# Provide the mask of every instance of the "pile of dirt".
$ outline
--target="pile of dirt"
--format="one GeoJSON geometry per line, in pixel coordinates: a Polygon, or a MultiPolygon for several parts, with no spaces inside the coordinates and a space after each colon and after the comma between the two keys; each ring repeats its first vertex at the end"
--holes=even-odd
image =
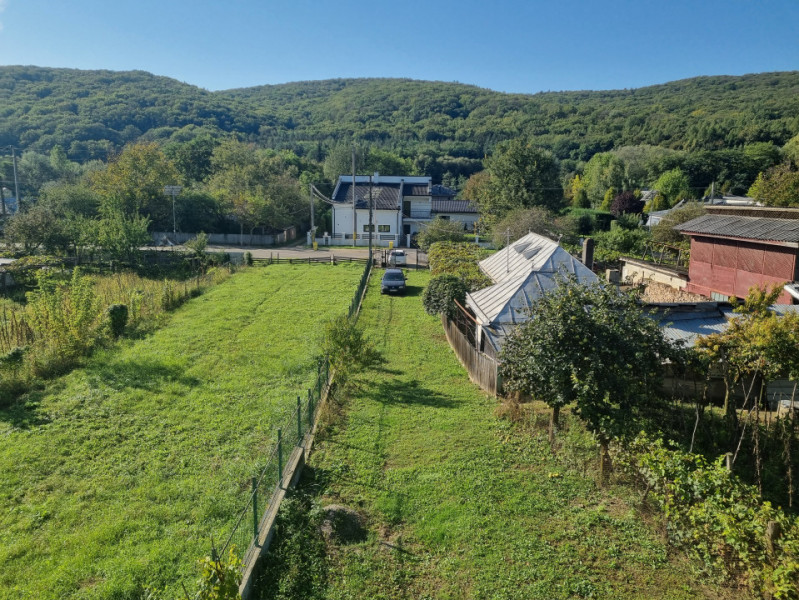
{"type": "Polygon", "coordinates": [[[661,283],[652,282],[647,284],[641,297],[644,302],[657,303],[688,302],[704,302],[709,300],[709,299],[697,294],[692,293],[677,289],[661,283]]]}

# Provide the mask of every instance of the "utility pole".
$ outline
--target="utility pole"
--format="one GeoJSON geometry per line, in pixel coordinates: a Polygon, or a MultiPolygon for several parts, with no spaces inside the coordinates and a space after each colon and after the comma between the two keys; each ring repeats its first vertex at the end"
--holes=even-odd
{"type": "Polygon", "coordinates": [[[15,148],[11,145],[12,157],[13,169],[15,190],[15,194],[18,210],[21,205],[20,201],[18,184],[17,173],[17,166],[15,152],[15,148]]]}
{"type": "Polygon", "coordinates": [[[370,175],[369,184],[369,258],[371,262],[374,231],[373,216],[373,177],[374,176],[370,175]]]}
{"type": "Polygon", "coordinates": [[[172,196],[172,205],[173,227],[173,234],[177,233],[176,232],[176,223],[175,200],[176,196],[181,192],[182,188],[181,186],[164,186],[164,194],[172,196]]]}
{"type": "Polygon", "coordinates": [[[357,224],[356,201],[356,164],[355,147],[353,144],[352,151],[352,190],[353,212],[352,216],[353,220],[353,245],[357,246],[357,224]]]}
{"type": "Polygon", "coordinates": [[[309,190],[310,212],[310,222],[311,240],[312,245],[316,237],[315,236],[314,216],[315,209],[314,202],[313,189],[313,185],[309,183],[309,190]]]}

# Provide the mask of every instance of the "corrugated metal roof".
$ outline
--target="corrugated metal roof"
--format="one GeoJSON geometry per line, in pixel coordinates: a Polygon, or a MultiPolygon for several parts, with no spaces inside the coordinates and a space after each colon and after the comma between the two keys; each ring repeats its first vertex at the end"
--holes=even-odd
{"type": "Polygon", "coordinates": [[[597,279],[596,275],[552,240],[531,233],[479,263],[482,270],[497,283],[467,295],[467,304],[475,313],[481,324],[518,323],[527,320],[527,311],[542,294],[555,287],[558,277],[564,275],[575,275],[580,283],[594,283],[597,279]]]}
{"type": "Polygon", "coordinates": [[[530,233],[479,263],[480,268],[495,282],[522,277],[534,271],[558,273],[565,268],[567,273],[573,273],[580,278],[587,277],[592,281],[597,278],[588,268],[573,257],[556,242],[537,234],[530,233]]]}
{"type": "MultiPolygon", "coordinates": [[[[675,305],[674,309],[670,310],[666,307],[659,307],[658,312],[651,312],[646,315],[656,320],[660,326],[668,340],[674,342],[681,342],[687,346],[693,346],[699,337],[724,332],[727,328],[731,320],[740,317],[729,305],[719,305],[715,303],[708,302],[695,305],[694,310],[685,310],[687,305],[675,305]]],[[[780,316],[790,313],[799,313],[799,305],[772,305],[769,310],[780,316]]]]}
{"type": "Polygon", "coordinates": [[[467,213],[474,214],[478,213],[477,207],[469,201],[465,200],[438,200],[434,198],[432,201],[432,212],[437,213],[467,213]]]}
{"type": "Polygon", "coordinates": [[[675,227],[679,232],[693,234],[701,234],[757,240],[799,243],[799,220],[762,217],[754,217],[708,214],[691,220],[675,227]]]}

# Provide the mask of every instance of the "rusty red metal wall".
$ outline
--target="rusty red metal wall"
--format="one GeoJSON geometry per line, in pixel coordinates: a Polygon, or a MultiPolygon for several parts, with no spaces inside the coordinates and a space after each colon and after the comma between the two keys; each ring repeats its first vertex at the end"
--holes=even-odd
{"type": "MultiPolygon", "coordinates": [[[[797,249],[748,241],[708,238],[697,236],[691,239],[691,257],[689,267],[689,282],[685,290],[707,296],[714,292],[728,296],[745,297],[752,286],[760,287],[778,285],[799,279],[799,261],[797,261],[797,249]]],[[[778,299],[778,303],[788,304],[792,303],[792,298],[787,292],[783,292],[778,299]]]]}

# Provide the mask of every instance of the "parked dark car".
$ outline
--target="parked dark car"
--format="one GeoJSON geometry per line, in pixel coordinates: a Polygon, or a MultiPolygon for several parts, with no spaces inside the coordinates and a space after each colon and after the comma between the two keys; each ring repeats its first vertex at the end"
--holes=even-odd
{"type": "Polygon", "coordinates": [[[406,288],[406,281],[404,273],[401,269],[389,268],[385,272],[382,278],[381,285],[381,293],[404,293],[406,288]]]}

